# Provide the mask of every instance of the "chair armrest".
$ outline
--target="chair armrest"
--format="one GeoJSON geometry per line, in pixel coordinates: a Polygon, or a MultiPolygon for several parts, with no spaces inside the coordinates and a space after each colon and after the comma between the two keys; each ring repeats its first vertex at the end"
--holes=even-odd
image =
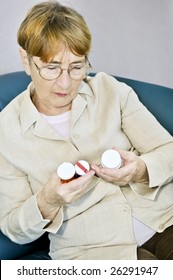
{"type": "Polygon", "coordinates": [[[35,241],[31,243],[23,245],[18,244],[13,242],[6,236],[0,231],[0,260],[10,260],[19,259],[26,255],[29,255],[33,253],[37,254],[37,251],[41,251],[40,250],[44,251],[45,255],[47,255],[48,257],[49,245],[49,241],[46,233],[45,235],[44,235],[35,241]]]}

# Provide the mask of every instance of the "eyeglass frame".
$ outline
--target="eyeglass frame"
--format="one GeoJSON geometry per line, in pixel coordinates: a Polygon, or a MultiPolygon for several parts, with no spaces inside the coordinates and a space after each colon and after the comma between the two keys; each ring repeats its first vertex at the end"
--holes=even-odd
{"type": "MultiPolygon", "coordinates": [[[[59,76],[55,78],[51,79],[47,79],[43,77],[42,76],[40,72],[41,72],[41,70],[47,67],[49,66],[47,65],[51,65],[51,63],[48,64],[44,66],[40,67],[38,67],[38,66],[34,61],[32,56],[29,56],[29,59],[31,59],[35,66],[38,71],[40,77],[45,80],[50,81],[52,81],[58,79],[62,74],[64,70],[66,70],[69,76],[72,80],[80,80],[85,79],[88,74],[89,76],[90,71],[92,68],[92,67],[87,57],[85,55],[85,61],[83,67],[89,68],[88,69],[89,71],[87,72],[86,70],[86,73],[84,77],[79,79],[75,79],[71,77],[70,72],[72,69],[70,71],[70,68],[65,69],[60,67],[61,66],[56,67],[59,68],[61,70],[59,76]]],[[[56,63],[52,63],[52,66],[54,64],[56,63]]]]}

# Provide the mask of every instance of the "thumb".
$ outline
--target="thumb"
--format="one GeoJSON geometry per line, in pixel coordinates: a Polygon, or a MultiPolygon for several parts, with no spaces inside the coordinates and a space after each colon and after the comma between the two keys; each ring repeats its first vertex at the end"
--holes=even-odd
{"type": "Polygon", "coordinates": [[[125,160],[129,159],[129,156],[130,152],[122,149],[116,148],[118,147],[113,147],[113,150],[117,151],[120,155],[123,160],[125,160]]]}

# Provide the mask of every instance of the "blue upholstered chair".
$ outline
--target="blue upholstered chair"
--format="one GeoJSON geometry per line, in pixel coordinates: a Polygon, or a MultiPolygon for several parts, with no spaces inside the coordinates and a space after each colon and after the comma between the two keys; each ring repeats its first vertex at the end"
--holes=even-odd
{"type": "MultiPolygon", "coordinates": [[[[143,104],[151,111],[162,125],[173,135],[173,89],[168,88],[161,86],[125,78],[117,77],[118,81],[124,82],[130,86],[135,90],[143,104]]],[[[42,237],[35,241],[29,244],[24,245],[20,245],[12,242],[5,236],[0,231],[0,259],[44,259],[48,258],[49,242],[48,238],[46,234],[42,237]]],[[[26,73],[22,71],[1,75],[0,76],[0,111],[16,96],[26,88],[30,81],[30,77],[25,74],[26,73]]]]}

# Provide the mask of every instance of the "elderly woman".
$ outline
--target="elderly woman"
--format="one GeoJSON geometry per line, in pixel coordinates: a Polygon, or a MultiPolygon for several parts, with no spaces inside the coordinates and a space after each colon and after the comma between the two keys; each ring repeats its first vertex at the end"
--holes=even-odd
{"type": "Polygon", "coordinates": [[[173,259],[173,242],[171,236],[173,232],[173,139],[139,101],[133,90],[129,87],[104,73],[99,73],[94,77],[87,77],[91,67],[88,58],[91,45],[91,34],[82,16],[72,8],[64,6],[57,2],[48,1],[34,6],[29,12],[19,28],[18,35],[18,41],[22,60],[26,73],[31,76],[32,81],[28,88],[10,103],[0,114],[0,201],[1,205],[0,218],[0,224],[2,232],[15,242],[21,244],[25,244],[35,240],[46,232],[50,234],[50,258],[55,259],[173,259]],[[80,160],[86,160],[90,165],[91,169],[84,175],[65,183],[61,181],[56,171],[58,166],[65,161],[74,164],[80,160]],[[120,153],[123,163],[120,169],[101,167],[101,154],[108,149],[115,149],[120,153]]]}

